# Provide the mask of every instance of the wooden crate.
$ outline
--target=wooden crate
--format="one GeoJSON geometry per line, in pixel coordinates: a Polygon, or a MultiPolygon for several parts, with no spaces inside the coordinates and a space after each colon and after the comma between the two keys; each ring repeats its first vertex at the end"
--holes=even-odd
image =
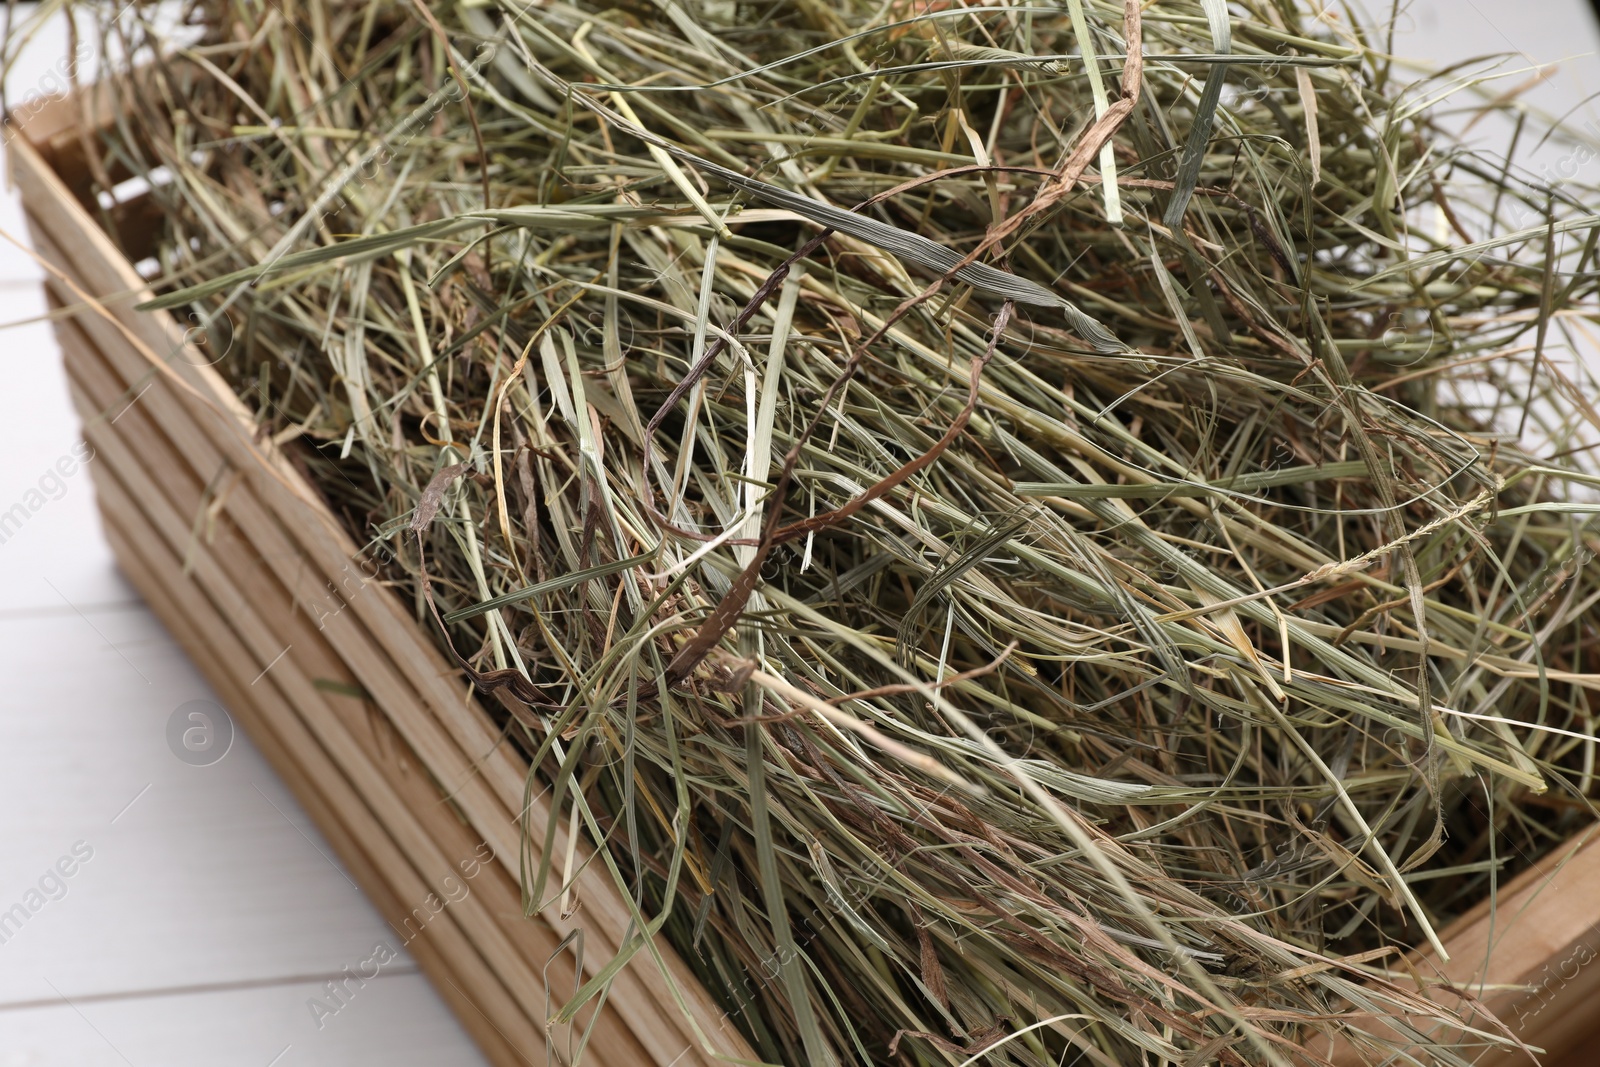
{"type": "MultiPolygon", "coordinates": [[[[1451,958],[1442,964],[1432,950],[1419,952],[1393,971],[1413,973],[1438,1003],[1459,1007],[1476,1001],[1538,1055],[1542,1067],[1591,1067],[1600,1062],[1600,1012],[1593,1010],[1600,991],[1600,834],[1591,828],[1501,886],[1493,916],[1487,899],[1445,929],[1442,939],[1451,958]]],[[[1338,1067],[1358,1067],[1366,1061],[1350,1047],[1312,1049],[1307,1063],[1333,1062],[1338,1067]]],[[[1475,1060],[1479,1067],[1519,1067],[1536,1062],[1527,1051],[1485,1053],[1475,1060]]],[[[1469,1035],[1442,1033],[1438,1040],[1482,1043],[1469,1035]]],[[[1481,1016],[1469,1021],[1482,1031],[1499,1032],[1481,1016]]]]}
{"type": "MultiPolygon", "coordinates": [[[[271,443],[254,441],[248,413],[170,314],[136,314],[130,309],[150,292],[97,218],[84,134],[107,101],[58,100],[10,129],[10,174],[21,192],[53,306],[69,310],[55,325],[87,439],[97,451],[92,469],[107,535],[124,570],[301,801],[382,914],[399,931],[421,930],[407,946],[493,1064],[546,1063],[545,1017],[574,987],[570,935],[582,933],[585,976],[604,965],[628,933],[629,907],[602,873],[587,870],[576,883],[584,906],[571,920],[549,911],[524,919],[517,880],[526,766],[393,593],[367,581],[351,540],[314,491],[271,443]],[[468,880],[460,866],[487,849],[496,857],[468,880]],[[433,914],[426,902],[460,894],[444,878],[470,891],[433,914]]],[[[1546,1067],[1583,1067],[1600,1061],[1600,1014],[1584,1010],[1600,990],[1600,843],[1585,835],[1504,887],[1492,925],[1486,904],[1444,932],[1452,961],[1440,967],[1428,953],[1408,961],[1419,976],[1442,977],[1492,1010],[1528,1045],[1547,1048],[1546,1067]]],[[[664,943],[621,973],[587,1052],[600,1065],[688,1065],[754,1057],[731,1023],[664,943]],[[672,998],[663,971],[682,993],[672,998]]],[[[135,249],[150,220],[137,201],[102,214],[125,248],[135,249]]],[[[1358,1064],[1350,1049],[1312,1048],[1306,1063],[1358,1064]]],[[[525,816],[542,827],[552,813],[536,798],[525,816]]],[[[1510,1055],[1483,1060],[1485,1067],[1533,1061],[1510,1055]]]]}
{"type": "MultiPolygon", "coordinates": [[[[46,282],[73,395],[95,457],[90,464],[105,530],[123,570],[307,810],[345,864],[494,1065],[561,1063],[568,1033],[547,1034],[545,1020],[574,991],[579,944],[584,978],[593,977],[632,933],[630,907],[600,865],[585,867],[575,883],[582,909],[565,919],[553,908],[526,918],[518,881],[523,856],[541,847],[542,836],[525,837],[518,818],[541,830],[552,816],[542,800],[525,798],[528,767],[392,591],[368,579],[349,535],[280,449],[253,438],[251,418],[181,322],[166,313],[135,313],[132,305],[152,295],[130,261],[152,229],[147,207],[135,202],[103,212],[95,199],[88,132],[107,116],[108,98],[91,92],[10,117],[8,173],[21,195],[46,282]]],[[[754,1056],[729,1020],[664,942],[623,969],[599,1013],[586,1056],[597,1065],[679,1067],[754,1056]]]]}

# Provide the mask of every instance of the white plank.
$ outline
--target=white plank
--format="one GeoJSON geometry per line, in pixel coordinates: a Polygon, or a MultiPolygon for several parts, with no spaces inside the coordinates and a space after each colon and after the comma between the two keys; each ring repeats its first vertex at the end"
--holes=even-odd
{"type": "MultiPolygon", "coordinates": [[[[85,605],[132,601],[133,594],[115,571],[110,553],[99,532],[89,471],[72,450],[79,445],[78,427],[59,365],[60,358],[49,323],[37,322],[0,332],[0,370],[9,384],[0,394],[0,432],[6,440],[5,460],[0,466],[0,612],[36,608],[59,612],[71,603],[85,605]]],[[[45,304],[38,284],[0,286],[0,324],[41,315],[45,304]]],[[[0,226],[13,235],[20,230],[13,196],[0,197],[0,226]]]]}
{"type": "Polygon", "coordinates": [[[61,994],[45,1004],[0,1012],[0,1032],[4,1033],[0,1062],[7,1065],[68,1065],[83,1067],[339,1067],[354,1064],[381,1064],[396,1067],[472,1064],[477,1057],[468,1039],[420,976],[384,967],[377,978],[359,987],[351,982],[345,1006],[318,1021],[306,1004],[316,998],[330,1003],[324,983],[333,975],[250,988],[113,999],[84,998],[60,981],[61,994]]]}
{"type": "Polygon", "coordinates": [[[267,978],[337,970],[390,931],[331,858],[331,852],[247,740],[238,736],[228,754],[210,767],[188,766],[169,750],[166,727],[173,711],[189,701],[214,699],[183,655],[142,607],[0,621],[0,674],[11,681],[0,696],[0,751],[9,765],[0,780],[0,938],[0,1004],[47,996],[43,975],[87,994],[267,978]],[[93,856],[73,873],[59,900],[28,896],[31,887],[62,893],[47,872],[78,843],[93,856]],[[4,911],[31,901],[38,911],[7,928],[4,911]]]}

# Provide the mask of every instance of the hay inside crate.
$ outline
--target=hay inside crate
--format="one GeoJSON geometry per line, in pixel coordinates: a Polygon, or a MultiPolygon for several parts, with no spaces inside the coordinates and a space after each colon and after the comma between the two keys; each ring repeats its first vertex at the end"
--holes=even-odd
{"type": "MultiPolygon", "coordinates": [[[[56,322],[78,408],[98,458],[92,466],[108,536],[128,576],[181,642],[296,794],[386,918],[413,937],[409,949],[493,1063],[545,1062],[544,1017],[573,987],[573,945],[562,940],[582,929],[586,975],[604,965],[625,935],[630,916],[603,873],[589,872],[578,882],[584,908],[568,921],[553,913],[523,919],[517,880],[526,767],[398,600],[356,564],[356,548],[283,451],[252,438],[251,422],[235,396],[207,367],[204,342],[171,316],[130,311],[147,293],[133,265],[151,231],[146,202],[136,199],[99,213],[84,143],[106,100],[57,101],[15,126],[10,170],[23,195],[38,252],[58,272],[46,281],[53,306],[75,310],[56,322]],[[433,912],[429,898],[460,898],[433,912]],[[471,865],[487,849],[496,862],[471,865]]],[[[1502,889],[1492,932],[1485,904],[1445,932],[1453,960],[1441,973],[1490,1007],[1529,1045],[1549,1049],[1548,1063],[1587,1063],[1593,1021],[1573,1009],[1599,990],[1600,904],[1600,849],[1579,840],[1502,889]]],[[[648,962],[624,971],[593,1030],[587,1054],[591,1063],[707,1063],[690,1019],[721,1054],[748,1058],[749,1052],[680,962],[663,946],[662,959],[687,1002],[681,1009],[648,962]]],[[[535,827],[550,816],[536,799],[528,811],[535,827]]],[[[1421,975],[1440,974],[1424,955],[1413,962],[1421,975]]],[[[1335,1062],[1360,1062],[1334,1049],[1335,1062]]]]}
{"type": "Polygon", "coordinates": [[[608,962],[629,932],[630,912],[604,872],[586,867],[575,883],[583,907],[567,919],[553,909],[525,918],[517,874],[526,848],[518,814],[541,828],[550,816],[540,799],[526,797],[527,767],[396,598],[356,564],[357,549],[287,455],[267,441],[254,441],[244,407],[207,365],[204,341],[167,313],[135,314],[132,305],[149,294],[133,265],[152,229],[139,199],[101,212],[85,148],[96,118],[108,118],[104,94],[88,93],[12,118],[8,151],[11,182],[20,190],[52,309],[72,308],[55,325],[86,439],[96,451],[91,467],[107,536],[127,577],[185,649],[333,846],[336,852],[491,1062],[500,1065],[558,1062],[594,1022],[585,1056],[593,1064],[713,1063],[703,1044],[725,1056],[749,1058],[742,1040],[669,947],[658,947],[659,967],[644,953],[619,976],[597,1019],[586,1009],[571,1036],[564,1027],[547,1036],[544,1019],[572,993],[579,950],[585,980],[608,962]]]}

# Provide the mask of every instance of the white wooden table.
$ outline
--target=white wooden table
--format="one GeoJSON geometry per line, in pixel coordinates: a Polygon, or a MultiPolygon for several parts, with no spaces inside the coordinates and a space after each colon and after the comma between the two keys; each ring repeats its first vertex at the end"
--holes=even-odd
{"type": "MultiPolygon", "coordinates": [[[[341,869],[305,816],[244,737],[210,767],[185,764],[167,746],[167,719],[186,701],[214,698],[186,658],[119,576],[100,533],[87,473],[56,479],[50,473],[79,439],[49,324],[33,321],[0,334],[0,701],[0,1067],[45,1064],[122,1067],[474,1064],[483,1062],[409,959],[386,967],[320,1026],[308,1003],[393,936],[341,869]],[[15,529],[4,528],[3,514],[17,504],[38,504],[15,529]]],[[[1479,0],[1429,0],[1412,7],[1414,28],[1398,50],[1440,61],[1495,51],[1523,50],[1542,62],[1591,51],[1600,43],[1583,0],[1526,0],[1514,6],[1479,0]]],[[[34,318],[44,311],[37,270],[23,251],[0,241],[0,323],[34,318]]],[[[1561,112],[1600,88],[1600,64],[1592,55],[1570,63],[1528,97],[1561,112]]],[[[40,39],[9,85],[15,101],[65,52],[64,32],[40,39]]],[[[0,229],[22,241],[27,231],[14,198],[0,197],[0,229]]],[[[1559,153],[1539,157],[1556,167],[1559,153]]]]}

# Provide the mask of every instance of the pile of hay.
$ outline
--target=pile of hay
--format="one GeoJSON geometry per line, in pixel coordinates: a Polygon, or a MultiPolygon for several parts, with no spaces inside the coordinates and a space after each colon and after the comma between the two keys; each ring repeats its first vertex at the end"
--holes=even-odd
{"type": "MultiPolygon", "coordinates": [[[[1309,0],[1066,0],[1065,5],[645,0],[421,5],[358,0],[266,4],[205,0],[186,15],[191,45],[161,40],[130,11],[108,26],[146,66],[120,76],[133,111],[100,151],[150,181],[165,213],[157,302],[206,322],[228,375],[268,436],[292,447],[370,554],[502,714],[562,813],[771,1063],[1285,1064],[1321,1033],[1438,1064],[1472,1059],[1412,1029],[1457,1010],[1418,998],[1399,957],[1595,815],[1593,691],[1600,682],[1595,386],[1571,354],[1593,324],[1599,222],[1576,187],[1550,188],[1440,132],[1430,107],[1515,109],[1481,69],[1402,77],[1383,34],[1309,0]]],[[[543,866],[525,881],[530,909],[573,905],[543,866]]],[[[1518,137],[1570,136],[1517,109],[1518,137]]]]}

